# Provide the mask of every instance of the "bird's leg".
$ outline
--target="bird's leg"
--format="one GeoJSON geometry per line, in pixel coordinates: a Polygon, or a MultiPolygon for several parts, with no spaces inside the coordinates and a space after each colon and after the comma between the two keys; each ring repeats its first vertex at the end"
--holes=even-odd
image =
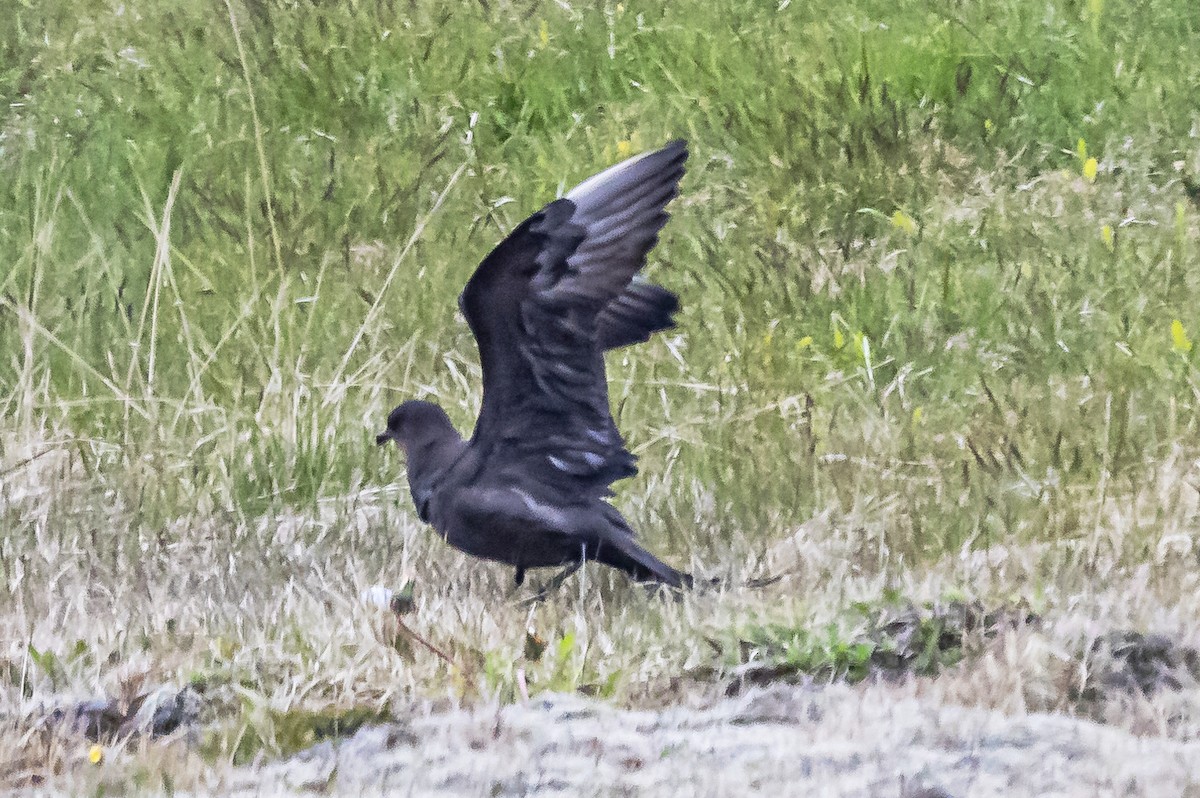
{"type": "Polygon", "coordinates": [[[514,576],[514,586],[519,587],[523,584],[525,577],[525,568],[522,566],[517,566],[514,576]]]}
{"type": "Polygon", "coordinates": [[[569,565],[565,568],[548,582],[543,589],[543,592],[548,593],[556,590],[571,576],[582,567],[583,560],[578,560],[569,565]]]}
{"type": "Polygon", "coordinates": [[[564,582],[582,566],[584,560],[580,560],[572,563],[565,568],[542,587],[532,596],[525,603],[532,604],[537,603],[546,599],[553,592],[560,588],[564,582]]]}

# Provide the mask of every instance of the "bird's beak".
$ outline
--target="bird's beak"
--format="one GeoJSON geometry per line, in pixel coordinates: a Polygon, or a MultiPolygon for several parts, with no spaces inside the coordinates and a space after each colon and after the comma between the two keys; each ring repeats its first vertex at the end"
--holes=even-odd
{"type": "Polygon", "coordinates": [[[392,437],[389,431],[384,431],[376,436],[376,442],[377,446],[381,446],[387,443],[392,437]]]}

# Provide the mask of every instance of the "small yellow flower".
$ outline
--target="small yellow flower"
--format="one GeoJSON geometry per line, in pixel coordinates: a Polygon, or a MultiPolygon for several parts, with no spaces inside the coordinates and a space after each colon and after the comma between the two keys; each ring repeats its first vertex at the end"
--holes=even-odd
{"type": "Polygon", "coordinates": [[[1094,158],[1087,158],[1084,162],[1082,168],[1082,173],[1085,180],[1090,183],[1094,182],[1096,178],[1098,169],[1098,161],[1094,158]]]}
{"type": "Polygon", "coordinates": [[[99,745],[93,744],[88,751],[88,761],[93,765],[99,765],[103,760],[104,753],[103,752],[103,748],[99,745]]]}
{"type": "Polygon", "coordinates": [[[914,408],[912,415],[912,422],[914,426],[920,424],[922,420],[923,416],[923,408],[919,406],[914,408]]]}
{"type": "Polygon", "coordinates": [[[986,133],[991,133],[994,128],[994,122],[990,118],[986,118],[984,122],[984,129],[986,133]]]}
{"type": "Polygon", "coordinates": [[[1186,331],[1182,323],[1179,319],[1174,319],[1171,324],[1171,333],[1174,351],[1185,353],[1192,351],[1193,344],[1187,335],[1186,331]]]}
{"type": "Polygon", "coordinates": [[[632,152],[632,141],[625,139],[627,140],[622,140],[617,143],[617,153],[619,158],[623,159],[629,157],[632,152]]]}
{"type": "Polygon", "coordinates": [[[1088,153],[1086,141],[1082,138],[1079,138],[1077,142],[1076,154],[1081,164],[1088,159],[1088,153]]]}
{"type": "Polygon", "coordinates": [[[1108,224],[1104,224],[1101,229],[1101,238],[1106,248],[1112,253],[1115,249],[1115,245],[1114,232],[1112,226],[1108,224]]]}
{"type": "Polygon", "coordinates": [[[917,229],[917,224],[914,219],[901,210],[896,210],[891,218],[891,225],[908,235],[912,235],[916,233],[917,229]]]}
{"type": "Polygon", "coordinates": [[[859,359],[869,363],[870,355],[870,348],[869,341],[862,332],[856,332],[852,334],[853,348],[859,359]]]}
{"type": "Polygon", "coordinates": [[[813,344],[813,339],[811,335],[807,335],[803,337],[796,343],[795,348],[798,350],[802,350],[809,347],[813,344]]]}
{"type": "Polygon", "coordinates": [[[539,24],[539,31],[538,33],[541,46],[544,49],[549,43],[549,33],[547,21],[543,20],[539,24]]]}
{"type": "Polygon", "coordinates": [[[845,343],[845,339],[841,330],[835,327],[833,334],[834,349],[841,349],[845,343]]]}

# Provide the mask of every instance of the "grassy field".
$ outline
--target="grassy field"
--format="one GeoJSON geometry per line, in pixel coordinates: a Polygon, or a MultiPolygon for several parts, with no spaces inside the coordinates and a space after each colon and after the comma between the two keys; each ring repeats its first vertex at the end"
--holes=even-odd
{"type": "Polygon", "coordinates": [[[622,706],[667,706],[719,695],[737,674],[764,662],[789,678],[859,678],[899,645],[885,618],[908,617],[922,640],[941,640],[944,606],[979,606],[1022,621],[959,635],[912,666],[951,700],[1012,713],[1057,710],[1184,742],[1200,736],[1200,666],[1187,666],[1200,638],[1200,146],[1200,14],[1178,2],[957,2],[603,3],[252,0],[18,2],[0,28],[0,442],[0,762],[0,788],[68,777],[80,789],[157,788],[298,749],[339,723],[392,714],[415,701],[516,702],[527,692],[584,690],[622,706]],[[683,298],[678,330],[609,358],[612,406],[642,469],[615,499],[653,552],[724,584],[677,599],[652,596],[592,568],[549,602],[529,609],[509,572],[453,553],[415,519],[398,453],[373,446],[388,409],[404,398],[433,397],[468,431],[480,402],[477,353],[454,300],[478,260],[521,219],[590,173],[676,136],[691,141],[690,169],[648,273],[683,298]],[[190,686],[203,697],[203,725],[195,746],[107,745],[105,767],[88,768],[86,743],[44,733],[46,712],[92,696],[131,697],[161,685],[190,686]],[[1118,631],[1165,635],[1180,689],[1098,695],[1093,642],[1118,631]],[[413,608],[400,619],[361,602],[363,590],[413,583],[413,608]]]}

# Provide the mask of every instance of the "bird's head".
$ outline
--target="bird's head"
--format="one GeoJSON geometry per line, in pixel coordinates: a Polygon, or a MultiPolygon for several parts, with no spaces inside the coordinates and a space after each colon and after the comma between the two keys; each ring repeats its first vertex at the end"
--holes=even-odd
{"type": "Polygon", "coordinates": [[[381,446],[393,440],[406,452],[422,446],[444,440],[448,437],[460,439],[447,414],[437,405],[426,401],[410,400],[396,407],[388,416],[386,429],[376,436],[376,443],[381,446]]]}

